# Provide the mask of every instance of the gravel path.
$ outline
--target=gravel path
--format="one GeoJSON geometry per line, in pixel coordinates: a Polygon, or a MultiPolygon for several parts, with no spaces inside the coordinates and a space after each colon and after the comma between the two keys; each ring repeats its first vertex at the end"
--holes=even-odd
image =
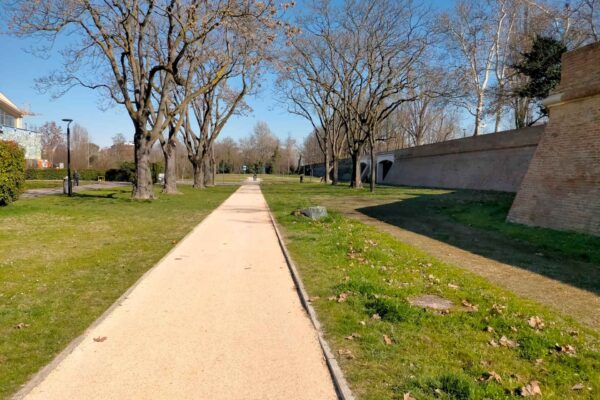
{"type": "Polygon", "coordinates": [[[31,399],[181,399],[234,400],[265,399],[324,400],[337,398],[314,329],[300,303],[269,217],[267,205],[258,185],[245,184],[201,223],[77,341],[26,386],[16,397],[31,399]]]}

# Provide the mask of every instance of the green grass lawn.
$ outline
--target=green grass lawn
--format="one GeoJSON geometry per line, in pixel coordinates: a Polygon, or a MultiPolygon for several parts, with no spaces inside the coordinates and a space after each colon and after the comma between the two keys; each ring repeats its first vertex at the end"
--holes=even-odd
{"type": "Polygon", "coordinates": [[[23,190],[35,189],[46,188],[53,188],[62,187],[63,183],[62,180],[26,180],[23,186],[23,190]]]}
{"type": "Polygon", "coordinates": [[[48,196],[18,201],[9,206],[0,208],[0,398],[8,397],[34,373],[47,363],[73,339],[81,333],[130,286],[212,210],[235,190],[235,186],[214,187],[200,191],[184,186],[180,188],[184,195],[172,196],[162,195],[152,203],[130,200],[130,190],[124,188],[80,193],[70,199],[63,196],[48,196]]]}
{"type": "MultiPolygon", "coordinates": [[[[285,232],[287,243],[324,328],[328,340],[336,353],[354,392],[361,399],[401,399],[408,391],[417,399],[494,399],[519,398],[523,386],[537,380],[544,399],[594,399],[600,397],[600,335],[566,316],[515,295],[461,268],[446,264],[374,228],[334,212],[323,221],[317,222],[289,214],[296,209],[338,199],[338,203],[350,203],[366,199],[371,207],[406,200],[447,195],[452,192],[421,189],[399,188],[381,189],[376,195],[320,185],[288,185],[263,185],[268,203],[285,232]],[[409,299],[424,294],[434,294],[450,300],[455,304],[449,313],[428,311],[409,304],[409,299]],[[531,327],[527,321],[534,316],[542,318],[545,327],[540,330],[531,327]]],[[[510,224],[504,226],[491,210],[494,203],[471,210],[467,205],[476,200],[471,197],[449,202],[435,211],[445,216],[443,221],[466,226],[476,223],[508,240],[516,240],[532,248],[543,245],[564,257],[580,257],[580,252],[571,253],[548,232],[541,234],[531,228],[510,224]]],[[[423,209],[434,200],[416,205],[412,212],[413,218],[419,220],[419,214],[431,212],[423,209]]],[[[566,235],[576,242],[588,237],[566,235]]],[[[596,243],[594,238],[582,244],[584,248],[596,243]]]]}

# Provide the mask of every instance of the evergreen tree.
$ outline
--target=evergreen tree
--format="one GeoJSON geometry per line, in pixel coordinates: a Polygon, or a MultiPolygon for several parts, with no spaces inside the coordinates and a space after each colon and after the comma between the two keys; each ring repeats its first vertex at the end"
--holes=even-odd
{"type": "Polygon", "coordinates": [[[533,99],[538,103],[540,116],[536,121],[543,117],[548,115],[548,110],[540,103],[544,98],[548,97],[549,93],[560,83],[561,69],[561,56],[567,49],[565,44],[551,37],[537,36],[530,51],[523,53],[521,61],[512,66],[515,70],[529,78],[528,83],[516,90],[516,94],[520,97],[525,97],[533,99]]]}

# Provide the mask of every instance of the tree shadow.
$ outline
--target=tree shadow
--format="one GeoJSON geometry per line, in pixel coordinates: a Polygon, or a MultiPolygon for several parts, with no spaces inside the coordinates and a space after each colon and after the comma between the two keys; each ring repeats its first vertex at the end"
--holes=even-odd
{"type": "Polygon", "coordinates": [[[600,238],[585,235],[525,226],[504,222],[514,195],[505,193],[466,191],[458,191],[442,194],[418,194],[414,197],[387,204],[358,208],[358,212],[391,225],[432,238],[470,252],[539,274],[600,295],[600,238]]]}

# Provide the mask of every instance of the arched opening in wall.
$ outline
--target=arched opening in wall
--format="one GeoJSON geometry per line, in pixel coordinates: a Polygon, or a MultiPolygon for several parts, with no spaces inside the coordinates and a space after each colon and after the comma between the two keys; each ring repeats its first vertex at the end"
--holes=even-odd
{"type": "Polygon", "coordinates": [[[393,164],[393,162],[389,160],[384,160],[378,163],[378,171],[377,169],[378,175],[378,181],[383,181],[387,175],[391,168],[393,164]]]}

